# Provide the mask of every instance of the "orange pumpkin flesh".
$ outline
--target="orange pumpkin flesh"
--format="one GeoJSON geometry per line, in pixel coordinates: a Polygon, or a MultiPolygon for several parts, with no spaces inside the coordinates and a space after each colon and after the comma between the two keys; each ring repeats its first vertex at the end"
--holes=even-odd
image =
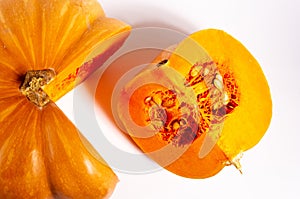
{"type": "MultiPolygon", "coordinates": [[[[194,135],[195,130],[190,131],[189,128],[182,130],[182,135],[175,137],[175,133],[172,134],[169,128],[178,128],[182,122],[190,122],[191,127],[195,121],[189,117],[186,118],[181,110],[175,109],[178,105],[166,109],[165,117],[172,117],[172,121],[165,121],[168,127],[158,133],[155,132],[160,125],[161,121],[154,117],[151,113],[155,114],[155,109],[148,112],[140,108],[144,106],[143,104],[145,100],[145,94],[150,96],[154,93],[168,93],[169,95],[170,90],[158,84],[147,84],[140,87],[131,95],[129,103],[129,109],[130,117],[122,115],[121,118],[127,122],[124,125],[126,129],[130,129],[129,133],[138,146],[149,156],[165,168],[179,175],[194,178],[198,178],[201,176],[202,178],[209,177],[217,173],[225,166],[222,162],[224,162],[228,159],[223,154],[219,147],[215,146],[211,153],[204,158],[199,158],[195,154],[200,151],[200,149],[203,143],[206,132],[201,132],[202,135],[194,135]],[[131,122],[126,121],[132,119],[138,126],[148,126],[151,119],[152,119],[152,125],[148,131],[144,129],[139,130],[130,128],[131,122]],[[149,115],[154,118],[149,119],[149,115]],[[134,104],[134,106],[130,106],[130,104],[134,104]],[[195,137],[199,136],[199,140],[195,137]]],[[[171,100],[173,102],[165,102],[165,104],[170,106],[175,101],[171,100]]],[[[126,94],[122,95],[122,99],[126,99],[129,95],[126,94]]],[[[153,74],[148,73],[146,76],[151,77],[153,74]]],[[[158,113],[163,115],[165,114],[160,112],[158,113]]],[[[174,103],[178,103],[177,99],[174,103]]],[[[179,106],[182,110],[183,106],[179,106]]]]}
{"type": "MultiPolygon", "coordinates": [[[[207,86],[212,90],[208,92],[205,82],[198,83],[197,90],[190,86],[185,85],[188,83],[183,75],[167,63],[159,62],[159,64],[151,65],[138,75],[123,88],[119,96],[119,102],[117,106],[120,119],[126,130],[139,147],[163,167],[179,175],[192,178],[205,178],[214,175],[220,171],[225,165],[227,158],[216,144],[208,155],[199,159],[199,152],[209,132],[210,120],[218,118],[208,113],[206,109],[199,109],[200,101],[213,91],[220,92],[211,84],[207,86]]],[[[206,81],[210,82],[216,68],[209,56],[199,45],[186,39],[175,51],[179,52],[180,50],[193,47],[196,52],[192,55],[196,57],[185,57],[184,62],[195,60],[199,63],[206,63],[211,70],[206,81]]],[[[209,99],[203,103],[210,104],[209,99]]],[[[160,56],[167,58],[168,54],[160,56]]],[[[211,108],[209,104],[207,108],[211,108]]]]}
{"type": "Polygon", "coordinates": [[[96,0],[73,0],[69,1],[37,0],[28,1],[14,0],[0,1],[0,4],[0,125],[0,198],[105,198],[110,196],[118,180],[116,176],[100,156],[54,103],[58,99],[87,77],[121,46],[128,34],[131,27],[118,20],[106,18],[100,5],[96,0]]]}
{"type": "Polygon", "coordinates": [[[219,172],[225,165],[232,164],[240,169],[238,158],[240,153],[254,146],[261,138],[267,129],[271,116],[271,100],[268,85],[258,63],[242,44],[224,32],[217,30],[205,30],[193,34],[183,41],[174,49],[163,51],[154,61],[154,65],[152,64],[139,74],[124,87],[119,97],[118,111],[120,119],[126,130],[139,147],[153,159],[168,170],[182,176],[192,178],[204,178],[212,176],[219,172]],[[257,78],[258,83],[252,84],[253,78],[257,78]],[[257,105],[255,100],[262,101],[262,104],[257,105]],[[258,119],[261,123],[252,123],[258,119]],[[254,119],[249,122],[249,118],[254,119]]]}

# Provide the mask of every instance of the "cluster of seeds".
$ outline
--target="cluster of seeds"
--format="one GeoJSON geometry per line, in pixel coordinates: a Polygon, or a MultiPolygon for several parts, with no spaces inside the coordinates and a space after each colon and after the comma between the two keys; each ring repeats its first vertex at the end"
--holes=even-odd
{"type": "MultiPolygon", "coordinates": [[[[211,129],[212,133],[214,128],[219,128],[227,114],[233,111],[233,110],[238,104],[238,100],[237,96],[238,88],[233,78],[233,74],[224,73],[220,73],[214,62],[208,62],[204,63],[197,63],[192,66],[182,83],[186,87],[192,87],[196,98],[197,106],[183,102],[178,99],[179,97],[175,90],[168,89],[152,91],[152,93],[144,99],[145,108],[145,112],[148,116],[147,121],[156,131],[161,140],[179,146],[189,145],[203,133],[208,133],[211,129]]],[[[167,62],[165,61],[158,66],[161,67],[167,62]]]]}
{"type": "Polygon", "coordinates": [[[194,139],[198,136],[197,131],[198,133],[197,114],[197,109],[190,105],[183,102],[179,103],[178,97],[175,91],[166,89],[164,90],[152,91],[151,95],[145,98],[144,102],[146,106],[145,111],[149,116],[147,120],[158,133],[157,134],[160,138],[160,139],[169,143],[172,143],[178,146],[183,146],[192,143],[194,139]]]}

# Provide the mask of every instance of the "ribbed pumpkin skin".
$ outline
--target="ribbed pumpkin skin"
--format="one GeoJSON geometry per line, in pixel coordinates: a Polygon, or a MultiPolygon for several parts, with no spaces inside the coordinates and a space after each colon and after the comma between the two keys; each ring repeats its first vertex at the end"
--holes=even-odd
{"type": "Polygon", "coordinates": [[[108,198],[112,193],[118,180],[114,173],[100,156],[90,145],[72,123],[54,103],[57,100],[85,79],[122,45],[130,31],[130,26],[118,20],[107,18],[98,2],[94,0],[6,0],[0,2],[0,141],[0,198],[18,199],[37,198],[108,198]],[[25,84],[27,75],[32,73],[51,70],[54,75],[50,81],[45,84],[45,78],[40,76],[29,76],[30,83],[25,84]],[[44,104],[40,103],[35,94],[41,94],[48,101],[44,104]],[[36,99],[35,104],[32,99],[36,99]]]}
{"type": "Polygon", "coordinates": [[[21,95],[17,102],[10,105],[1,102],[1,111],[4,106],[10,110],[6,118],[1,122],[0,139],[1,153],[0,166],[0,185],[1,189],[0,194],[0,198],[104,198],[109,196],[112,192],[118,180],[116,176],[110,168],[106,165],[104,161],[92,155],[83,143],[80,133],[76,128],[54,103],[50,103],[41,109],[34,105],[21,95]]]}

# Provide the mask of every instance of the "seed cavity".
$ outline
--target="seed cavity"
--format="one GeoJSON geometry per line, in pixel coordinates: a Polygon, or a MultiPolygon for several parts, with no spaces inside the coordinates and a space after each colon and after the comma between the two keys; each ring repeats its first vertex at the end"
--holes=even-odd
{"type": "Polygon", "coordinates": [[[167,90],[161,90],[153,91],[150,96],[147,96],[144,100],[146,113],[148,113],[149,117],[148,121],[151,126],[157,131],[157,136],[162,140],[168,143],[171,143],[176,146],[184,146],[192,143],[200,134],[197,116],[197,107],[194,107],[183,102],[179,103],[178,97],[175,91],[166,89],[167,90]]]}
{"type": "Polygon", "coordinates": [[[197,92],[196,104],[193,105],[185,102],[179,102],[180,95],[177,95],[176,91],[168,89],[152,91],[151,94],[144,99],[145,107],[145,111],[149,116],[148,121],[157,131],[157,135],[161,140],[179,147],[191,144],[204,133],[209,133],[211,129],[218,128],[224,121],[226,115],[232,113],[238,105],[240,96],[238,87],[233,74],[229,74],[226,67],[218,65],[218,67],[216,67],[214,62],[209,62],[205,63],[197,63],[193,66],[185,77],[184,86],[189,87],[193,87],[194,91],[197,92]]]}

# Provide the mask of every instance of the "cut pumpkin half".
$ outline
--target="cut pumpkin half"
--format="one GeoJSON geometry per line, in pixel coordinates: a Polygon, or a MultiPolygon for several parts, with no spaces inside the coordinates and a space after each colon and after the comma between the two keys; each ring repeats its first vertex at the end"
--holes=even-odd
{"type": "Polygon", "coordinates": [[[268,128],[272,113],[272,103],[269,88],[265,77],[257,61],[241,43],[223,31],[212,29],[197,32],[191,35],[175,47],[170,48],[163,52],[147,67],[133,79],[124,86],[119,96],[118,112],[120,120],[128,133],[139,147],[148,155],[166,169],[181,176],[192,178],[204,178],[212,176],[219,172],[225,165],[232,164],[240,170],[239,158],[241,153],[257,144],[268,128]]]}

